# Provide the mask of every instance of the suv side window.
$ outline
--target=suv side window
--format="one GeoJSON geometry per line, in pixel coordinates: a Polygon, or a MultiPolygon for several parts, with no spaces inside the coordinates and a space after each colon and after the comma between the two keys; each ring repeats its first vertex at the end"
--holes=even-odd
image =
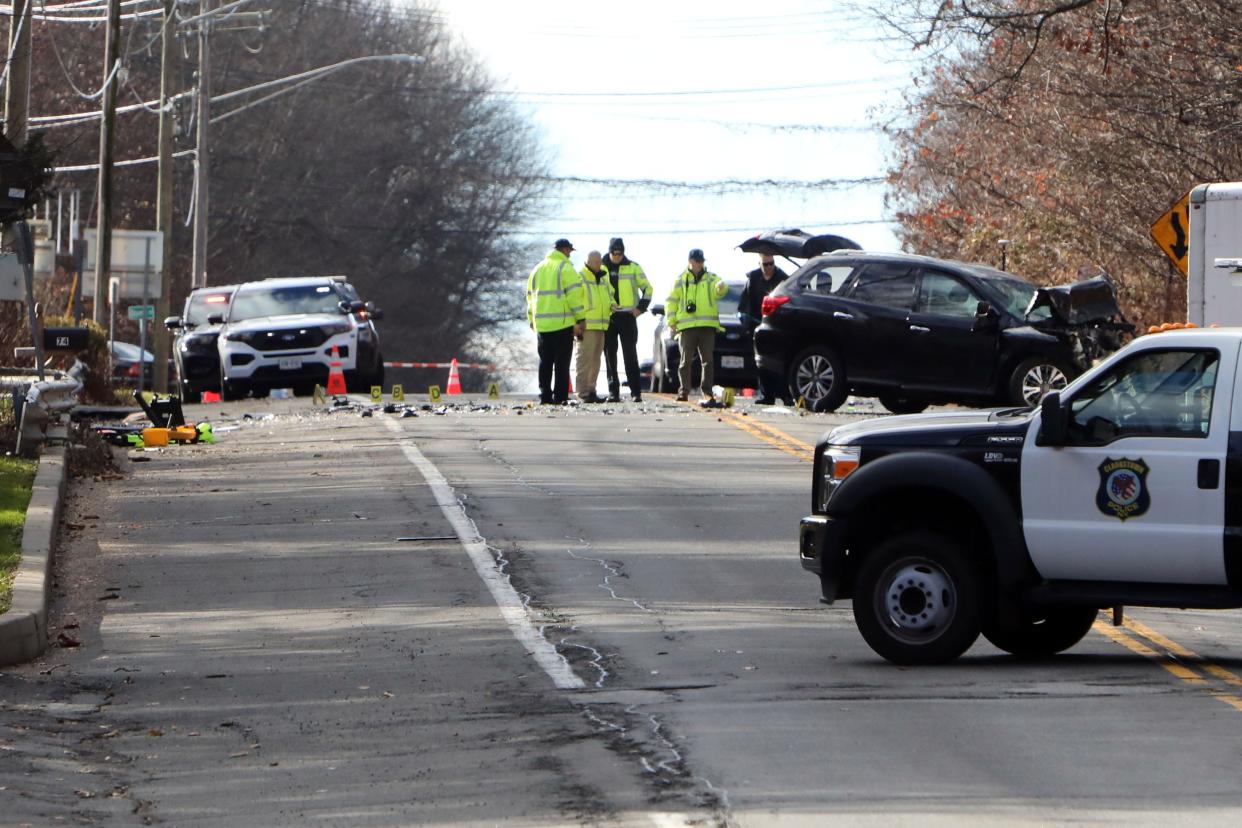
{"type": "Polygon", "coordinates": [[[1214,391],[1219,365],[1219,352],[1213,349],[1150,351],[1134,355],[1088,385],[1070,401],[1069,434],[1072,442],[1084,445],[1101,445],[1123,437],[1142,436],[1204,438],[1208,435],[1214,391]]]}
{"type": "Polygon", "coordinates": [[[838,295],[856,268],[851,264],[831,264],[821,267],[812,273],[803,277],[802,284],[807,292],[830,296],[838,295]]]}
{"type": "Polygon", "coordinates": [[[909,310],[914,297],[915,275],[911,266],[903,263],[884,262],[868,263],[855,278],[849,298],[858,301],[900,309],[909,310]]]}
{"type": "Polygon", "coordinates": [[[947,273],[934,271],[924,271],[921,278],[919,294],[914,307],[914,312],[961,318],[974,318],[980,298],[974,291],[955,277],[947,273]]]}

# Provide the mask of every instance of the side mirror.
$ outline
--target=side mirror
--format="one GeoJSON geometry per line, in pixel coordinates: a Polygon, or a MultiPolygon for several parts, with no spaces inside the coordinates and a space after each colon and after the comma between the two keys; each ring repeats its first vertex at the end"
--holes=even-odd
{"type": "Polygon", "coordinates": [[[365,303],[365,308],[372,319],[378,321],[382,320],[384,316],[382,309],[376,308],[373,303],[369,301],[365,303]]]}
{"type": "Polygon", "coordinates": [[[649,309],[651,313],[655,316],[661,316],[665,315],[665,308],[663,304],[653,304],[649,309]]]}
{"type": "Polygon", "coordinates": [[[169,330],[176,330],[184,327],[183,321],[181,317],[171,316],[164,319],[164,326],[169,330]]]}
{"type": "Polygon", "coordinates": [[[219,325],[224,323],[225,319],[223,314],[212,314],[207,317],[208,324],[219,325]]]}
{"type": "Polygon", "coordinates": [[[996,331],[999,327],[999,315],[996,310],[992,308],[988,302],[980,301],[977,306],[972,326],[972,331],[977,332],[988,333],[996,331]]]}
{"type": "Polygon", "coordinates": [[[1037,437],[1037,445],[1044,446],[1061,446],[1066,444],[1068,428],[1068,407],[1062,405],[1059,392],[1050,392],[1041,399],[1040,406],[1041,420],[1040,427],[1037,437]]]}

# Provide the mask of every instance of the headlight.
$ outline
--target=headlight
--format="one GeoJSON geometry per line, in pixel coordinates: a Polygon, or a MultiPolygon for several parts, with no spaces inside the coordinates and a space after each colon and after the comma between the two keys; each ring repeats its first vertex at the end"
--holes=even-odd
{"type": "Polygon", "coordinates": [[[824,512],[831,497],[837,486],[851,473],[858,468],[860,457],[858,449],[854,448],[830,446],[821,456],[819,490],[819,501],[816,505],[817,511],[824,512]]]}
{"type": "Polygon", "coordinates": [[[208,335],[194,336],[189,336],[182,339],[181,349],[185,352],[210,352],[216,349],[217,334],[213,334],[208,335]]]}

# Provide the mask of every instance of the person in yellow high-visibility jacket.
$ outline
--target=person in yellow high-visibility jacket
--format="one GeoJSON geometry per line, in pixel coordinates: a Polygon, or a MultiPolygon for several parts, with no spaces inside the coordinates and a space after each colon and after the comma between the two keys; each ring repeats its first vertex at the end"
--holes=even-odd
{"type": "Polygon", "coordinates": [[[540,404],[566,404],[569,392],[569,371],[574,339],[582,334],[585,328],[586,313],[583,294],[584,288],[581,277],[572,265],[568,255],[575,249],[568,240],[562,238],[555,241],[554,248],[529,274],[526,293],[528,322],[538,339],[540,404]]]}
{"type": "Polygon", "coordinates": [[[688,268],[677,278],[665,304],[666,321],[671,332],[678,336],[680,352],[680,389],[677,397],[678,401],[686,401],[691,384],[691,369],[696,353],[702,365],[701,387],[704,399],[700,404],[706,407],[720,407],[713,393],[713,363],[716,332],[724,330],[719,321],[718,300],[727,294],[728,285],[715,274],[705,270],[705,259],[702,249],[694,248],[688,253],[688,268]]]}
{"type": "Polygon", "coordinates": [[[588,255],[585,265],[579,272],[584,284],[586,311],[585,329],[579,340],[575,364],[575,387],[579,399],[587,403],[603,402],[596,391],[606,336],[613,308],[613,295],[609,283],[609,273],[603,266],[601,252],[592,250],[588,255]]]}

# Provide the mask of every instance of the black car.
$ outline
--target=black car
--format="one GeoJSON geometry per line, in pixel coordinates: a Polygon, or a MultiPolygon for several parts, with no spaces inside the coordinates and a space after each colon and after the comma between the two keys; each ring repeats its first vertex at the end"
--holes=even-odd
{"type": "Polygon", "coordinates": [[[220,391],[220,366],[217,345],[220,325],[208,322],[208,316],[223,313],[227,307],[236,285],[228,285],[194,289],[187,297],[182,316],[165,319],[165,327],[178,332],[173,344],[173,353],[181,398],[187,401],[195,401],[203,391],[220,391]]]}
{"type": "MultiPolygon", "coordinates": [[[[728,283],[728,293],[718,300],[719,319],[724,330],[717,332],[713,357],[713,380],[716,385],[739,388],[756,388],[758,376],[756,369],[752,335],[737,317],[743,283],[728,283]]],[[[651,307],[651,312],[659,318],[653,339],[652,390],[664,392],[675,392],[679,390],[680,349],[677,338],[668,330],[663,305],[658,304],[651,307]]],[[[697,385],[701,378],[701,367],[697,359],[692,368],[692,381],[697,385]]]]}
{"type": "Polygon", "coordinates": [[[914,413],[934,403],[1035,405],[1047,391],[1058,390],[1102,356],[1116,349],[1133,328],[1120,313],[1111,283],[1103,277],[1065,287],[1040,288],[1018,276],[984,266],[902,254],[880,254],[849,250],[812,258],[763,300],[763,324],[754,332],[758,366],[785,376],[794,394],[816,411],[834,411],[850,393],[876,397],[893,413],[914,413]]]}

